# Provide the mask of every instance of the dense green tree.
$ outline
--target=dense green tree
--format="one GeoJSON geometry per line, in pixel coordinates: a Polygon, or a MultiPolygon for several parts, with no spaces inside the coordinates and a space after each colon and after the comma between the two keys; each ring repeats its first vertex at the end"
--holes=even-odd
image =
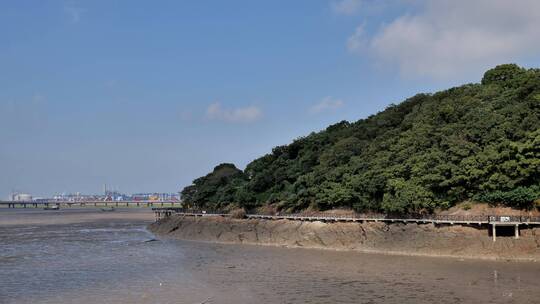
{"type": "Polygon", "coordinates": [[[213,171],[205,176],[197,179],[193,181],[193,185],[184,188],[181,193],[183,201],[191,207],[200,208],[218,208],[223,207],[234,202],[236,198],[236,191],[243,186],[246,180],[244,172],[236,168],[233,164],[224,163],[215,167],[213,171]]]}
{"type": "Polygon", "coordinates": [[[540,69],[525,69],[513,64],[504,64],[486,72],[480,84],[468,84],[432,94],[418,94],[397,105],[391,105],[382,112],[354,122],[341,121],[321,131],[298,139],[287,145],[274,148],[272,152],[250,163],[243,172],[230,164],[223,164],[215,168],[213,172],[196,180],[181,191],[184,202],[198,207],[220,208],[232,205],[253,208],[266,204],[274,204],[288,210],[301,210],[309,207],[323,209],[346,207],[361,211],[406,212],[430,212],[437,208],[446,208],[460,201],[472,199],[521,208],[531,206],[540,196],[540,69]]]}

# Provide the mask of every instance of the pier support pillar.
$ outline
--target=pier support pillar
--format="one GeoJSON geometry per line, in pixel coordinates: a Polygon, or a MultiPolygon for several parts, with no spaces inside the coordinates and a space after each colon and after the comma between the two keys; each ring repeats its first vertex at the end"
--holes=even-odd
{"type": "Polygon", "coordinates": [[[519,226],[517,223],[515,226],[515,239],[519,239],[519,226]]]}
{"type": "Polygon", "coordinates": [[[492,234],[493,242],[497,241],[496,240],[496,225],[494,222],[492,225],[492,234]]]}

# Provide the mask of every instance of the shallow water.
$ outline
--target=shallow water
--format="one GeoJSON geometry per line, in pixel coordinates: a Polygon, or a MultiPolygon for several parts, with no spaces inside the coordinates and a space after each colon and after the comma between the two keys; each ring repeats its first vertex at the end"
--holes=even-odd
{"type": "Polygon", "coordinates": [[[540,303],[540,263],[508,262],[391,256],[306,249],[290,249],[274,247],[227,245],[169,240],[147,242],[155,237],[144,228],[152,217],[143,210],[116,211],[114,216],[93,210],[72,210],[50,211],[0,209],[0,303],[330,303],[540,303]]]}

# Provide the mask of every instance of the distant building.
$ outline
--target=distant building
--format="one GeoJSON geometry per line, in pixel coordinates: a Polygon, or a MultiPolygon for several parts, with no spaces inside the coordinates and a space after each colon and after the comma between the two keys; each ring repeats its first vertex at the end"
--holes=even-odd
{"type": "Polygon", "coordinates": [[[178,193],[139,193],[131,195],[131,199],[135,201],[179,201],[179,197],[180,198],[178,193]]]}
{"type": "Polygon", "coordinates": [[[140,193],[129,195],[120,193],[119,191],[112,191],[107,189],[104,194],[83,194],[79,192],[73,193],[63,193],[57,194],[51,197],[34,197],[29,194],[14,192],[9,196],[9,201],[24,201],[28,202],[32,201],[39,202],[71,202],[75,203],[77,202],[100,201],[139,201],[162,202],[172,201],[176,202],[180,202],[180,193],[162,193],[158,192],[148,193],[140,193]]]}
{"type": "Polygon", "coordinates": [[[32,195],[28,194],[20,193],[15,193],[11,195],[11,200],[14,201],[32,201],[32,195]]]}

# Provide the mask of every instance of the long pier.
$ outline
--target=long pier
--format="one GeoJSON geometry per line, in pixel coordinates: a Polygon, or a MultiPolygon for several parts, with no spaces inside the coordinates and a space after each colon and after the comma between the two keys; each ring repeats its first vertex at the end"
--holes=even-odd
{"type": "MultiPolygon", "coordinates": [[[[245,218],[252,219],[277,220],[312,221],[331,222],[357,222],[362,223],[367,222],[406,223],[445,225],[476,225],[480,226],[485,225],[491,226],[492,241],[496,241],[497,232],[496,227],[505,226],[514,226],[514,237],[518,240],[520,226],[536,226],[540,225],[540,217],[534,216],[491,215],[483,216],[439,215],[413,216],[394,216],[378,214],[370,215],[357,214],[343,215],[313,214],[303,214],[298,214],[269,215],[263,214],[246,214],[245,218]]],[[[183,208],[152,208],[156,215],[156,221],[173,215],[198,217],[209,216],[214,216],[229,217],[230,214],[217,211],[199,211],[187,210],[183,208]]]]}
{"type": "Polygon", "coordinates": [[[84,207],[88,206],[101,207],[149,207],[180,206],[183,204],[178,201],[148,201],[143,201],[42,201],[0,201],[0,207],[17,208],[38,208],[54,206],[63,207],[84,207]]]}

